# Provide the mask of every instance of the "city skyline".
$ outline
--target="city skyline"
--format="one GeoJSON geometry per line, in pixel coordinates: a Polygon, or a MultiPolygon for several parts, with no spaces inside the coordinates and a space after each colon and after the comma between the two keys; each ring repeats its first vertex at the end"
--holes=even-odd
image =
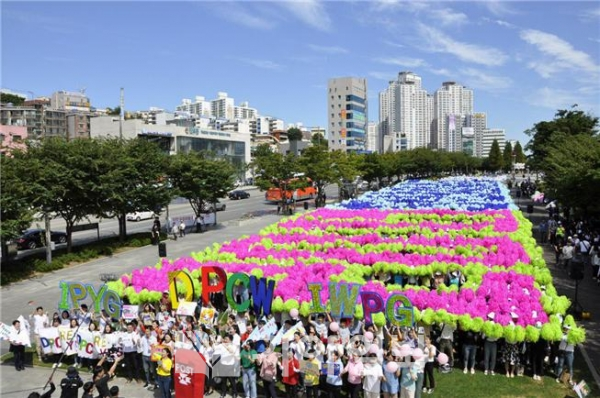
{"type": "Polygon", "coordinates": [[[486,112],[489,126],[506,129],[506,139],[527,143],[528,137],[522,133],[539,121],[552,119],[556,111],[577,104],[581,110],[600,116],[600,30],[598,26],[600,8],[595,2],[415,2],[201,2],[180,3],[146,2],[115,3],[111,2],[2,2],[3,48],[3,88],[40,96],[61,90],[76,91],[84,88],[94,107],[118,107],[120,86],[125,88],[125,110],[136,111],[157,107],[173,111],[182,99],[202,95],[209,98],[224,90],[238,103],[247,102],[260,113],[307,126],[327,126],[327,83],[329,79],[349,76],[368,79],[369,120],[378,121],[379,94],[402,71],[409,70],[422,77],[423,89],[432,94],[446,81],[454,81],[474,91],[474,112],[486,112]]]}

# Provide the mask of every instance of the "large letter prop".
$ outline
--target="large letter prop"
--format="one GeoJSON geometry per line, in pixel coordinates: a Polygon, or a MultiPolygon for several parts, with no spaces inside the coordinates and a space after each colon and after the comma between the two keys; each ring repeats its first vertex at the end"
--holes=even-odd
{"type": "Polygon", "coordinates": [[[121,315],[122,301],[116,292],[109,290],[106,285],[102,285],[99,291],[96,291],[92,284],[85,284],[78,282],[68,282],[62,281],[59,285],[61,292],[61,300],[58,306],[59,310],[69,310],[75,308],[79,308],[83,301],[89,295],[92,300],[92,304],[95,312],[99,314],[103,308],[111,318],[119,318],[121,315]]]}

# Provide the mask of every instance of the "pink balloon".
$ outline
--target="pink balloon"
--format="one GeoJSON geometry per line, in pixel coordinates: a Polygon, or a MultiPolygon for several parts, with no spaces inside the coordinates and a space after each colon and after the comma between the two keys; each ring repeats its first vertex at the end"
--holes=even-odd
{"type": "Polygon", "coordinates": [[[418,348],[414,348],[412,352],[412,357],[417,360],[421,359],[424,357],[424,353],[423,353],[422,349],[418,348]]]}
{"type": "Polygon", "coordinates": [[[379,351],[378,345],[372,344],[369,349],[368,352],[370,354],[377,354],[379,351]]]}
{"type": "Polygon", "coordinates": [[[391,373],[395,373],[398,369],[399,366],[398,365],[396,362],[388,362],[386,365],[386,370],[391,373]]]}
{"type": "Polygon", "coordinates": [[[365,338],[365,340],[369,341],[373,341],[374,337],[373,333],[369,331],[367,331],[364,336],[365,338]]]}
{"type": "Polygon", "coordinates": [[[294,308],[292,308],[289,312],[289,314],[292,319],[296,319],[298,317],[299,313],[298,309],[294,308]]]}
{"type": "Polygon", "coordinates": [[[441,365],[445,365],[447,362],[448,364],[449,359],[448,355],[444,353],[439,353],[437,357],[438,363],[441,365]]]}
{"type": "Polygon", "coordinates": [[[403,357],[410,356],[412,353],[412,348],[407,344],[403,344],[400,348],[400,356],[403,357]]]}
{"type": "Polygon", "coordinates": [[[329,327],[330,330],[335,333],[335,332],[339,331],[339,324],[336,322],[332,322],[329,327]]]}

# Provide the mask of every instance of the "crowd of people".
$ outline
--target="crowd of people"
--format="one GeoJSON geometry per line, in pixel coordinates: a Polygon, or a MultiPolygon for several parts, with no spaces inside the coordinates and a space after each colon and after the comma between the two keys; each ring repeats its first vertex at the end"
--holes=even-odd
{"type": "MultiPolygon", "coordinates": [[[[92,358],[83,358],[78,354],[45,356],[42,350],[38,351],[40,358],[55,362],[55,366],[70,365],[67,376],[73,379],[61,382],[61,389],[83,390],[85,397],[113,397],[109,384],[117,371],[129,383],[137,382],[148,390],[158,389],[162,398],[171,397],[174,387],[174,358],[178,349],[193,349],[201,354],[208,365],[204,383],[206,394],[216,393],[256,398],[259,388],[267,398],[299,396],[338,398],[341,391],[345,391],[348,397],[357,398],[362,391],[363,397],[417,397],[435,392],[437,372],[447,373],[457,368],[470,375],[482,370],[487,377],[502,373],[508,378],[528,374],[538,381],[549,372],[557,378],[566,367],[572,383],[574,347],[567,342],[568,325],[563,329],[564,338],[553,345],[541,339],[537,343],[512,342],[461,329],[452,323],[429,327],[396,327],[389,324],[382,327],[352,319],[333,319],[328,312],[301,318],[294,309],[288,313],[254,317],[253,311],[238,312],[232,311],[217,293],[212,293],[210,306],[216,314],[209,325],[203,320],[197,310],[194,316],[180,316],[172,309],[169,294],[165,292],[161,302],[142,304],[136,319],[110,319],[105,313],[93,314],[84,304],[78,311],[57,313],[50,319],[40,306],[31,317],[34,334],[42,327],[62,324],[78,330],[84,328],[99,334],[109,345],[92,358]],[[87,383],[79,382],[79,370],[87,369],[91,374],[87,383]]],[[[15,360],[15,366],[18,371],[23,366],[15,360]]],[[[494,313],[489,313],[488,320],[494,321],[494,313]]]]}

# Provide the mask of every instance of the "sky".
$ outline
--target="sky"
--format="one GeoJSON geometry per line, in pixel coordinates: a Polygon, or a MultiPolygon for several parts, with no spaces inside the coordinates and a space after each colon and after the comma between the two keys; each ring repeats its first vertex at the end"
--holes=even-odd
{"type": "Polygon", "coordinates": [[[579,109],[600,117],[600,2],[520,1],[443,2],[423,1],[222,1],[218,2],[114,1],[1,1],[2,88],[35,96],[49,96],[55,91],[85,91],[95,108],[118,107],[121,86],[125,93],[125,109],[133,112],[155,107],[173,111],[183,98],[202,96],[212,100],[222,90],[238,103],[246,101],[262,115],[278,117],[289,123],[301,122],[306,126],[327,126],[327,83],[330,78],[352,76],[368,78],[369,120],[378,121],[378,94],[402,71],[411,71],[421,76],[424,88],[432,95],[445,81],[454,81],[474,90],[474,111],[487,113],[489,128],[505,128],[507,138],[526,143],[529,139],[523,132],[541,120],[552,120],[557,110],[577,104],[579,109]]]}

